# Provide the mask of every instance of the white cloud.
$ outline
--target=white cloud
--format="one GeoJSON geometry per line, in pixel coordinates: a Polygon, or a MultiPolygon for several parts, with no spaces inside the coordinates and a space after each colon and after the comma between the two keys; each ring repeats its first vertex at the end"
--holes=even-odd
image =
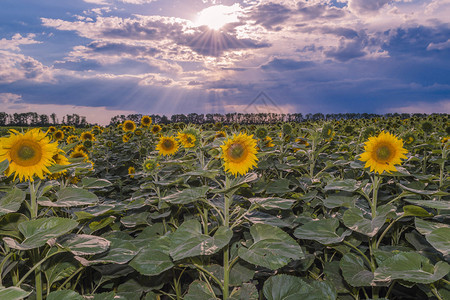
{"type": "Polygon", "coordinates": [[[0,93],[0,99],[1,107],[0,111],[11,114],[16,113],[35,112],[39,114],[45,114],[49,115],[55,112],[61,122],[62,117],[68,114],[77,114],[81,116],[85,116],[87,121],[90,123],[97,123],[103,125],[108,125],[112,117],[118,115],[125,115],[137,113],[136,111],[126,110],[115,110],[107,109],[105,106],[97,107],[70,105],[46,104],[36,104],[26,103],[22,101],[22,96],[17,94],[9,93],[0,93]]]}
{"type": "Polygon", "coordinates": [[[23,36],[19,33],[15,33],[10,40],[4,38],[0,40],[0,50],[6,50],[19,52],[20,50],[20,46],[23,45],[35,44],[42,43],[42,42],[34,40],[34,39],[36,35],[31,33],[26,36],[23,36]]]}
{"type": "Polygon", "coordinates": [[[400,107],[394,107],[386,109],[385,113],[389,112],[408,113],[424,113],[428,114],[437,113],[450,113],[450,100],[444,100],[436,102],[416,102],[416,103],[400,107]]]}
{"type": "Polygon", "coordinates": [[[0,50],[0,83],[9,83],[21,80],[26,80],[38,82],[49,82],[53,81],[52,69],[44,65],[32,57],[21,54],[0,50]]]}
{"type": "Polygon", "coordinates": [[[449,38],[446,42],[438,43],[431,43],[427,46],[427,50],[438,50],[449,49],[450,47],[450,40],[449,38]]]}

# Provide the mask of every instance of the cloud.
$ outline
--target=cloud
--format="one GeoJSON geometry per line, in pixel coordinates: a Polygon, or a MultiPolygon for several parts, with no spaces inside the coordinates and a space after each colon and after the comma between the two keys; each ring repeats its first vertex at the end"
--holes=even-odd
{"type": "Polygon", "coordinates": [[[445,113],[450,114],[450,98],[449,100],[445,100],[434,102],[421,101],[419,102],[411,103],[408,105],[404,106],[390,107],[385,110],[386,113],[390,112],[407,113],[424,113],[428,114],[437,113],[445,113]]]}
{"type": "Polygon", "coordinates": [[[291,9],[281,4],[270,2],[268,3],[255,6],[257,7],[252,7],[248,14],[244,19],[251,20],[255,24],[260,25],[269,30],[273,30],[278,31],[282,29],[280,25],[284,23],[288,19],[292,13],[291,9]]]}
{"type": "Polygon", "coordinates": [[[32,57],[21,54],[0,50],[0,83],[9,83],[21,80],[24,80],[40,82],[49,82],[53,81],[52,69],[44,65],[32,57]]]}
{"type": "Polygon", "coordinates": [[[273,70],[282,72],[285,71],[296,70],[309,67],[313,65],[313,63],[309,61],[299,61],[290,59],[286,59],[274,58],[267,63],[261,66],[262,70],[273,70]]]}
{"type": "Polygon", "coordinates": [[[439,43],[434,43],[432,42],[427,46],[427,50],[439,50],[450,49],[450,39],[447,40],[447,41],[439,43]]]}
{"type": "Polygon", "coordinates": [[[348,7],[349,5],[350,10],[354,11],[355,13],[364,14],[372,14],[378,12],[381,8],[393,0],[349,0],[348,7]]]}
{"type": "Polygon", "coordinates": [[[0,40],[0,50],[5,50],[14,51],[18,52],[21,51],[20,46],[25,45],[35,44],[42,43],[42,42],[34,40],[34,39],[36,35],[34,34],[29,34],[25,36],[23,36],[19,33],[15,33],[10,40],[4,38],[0,40]]]}

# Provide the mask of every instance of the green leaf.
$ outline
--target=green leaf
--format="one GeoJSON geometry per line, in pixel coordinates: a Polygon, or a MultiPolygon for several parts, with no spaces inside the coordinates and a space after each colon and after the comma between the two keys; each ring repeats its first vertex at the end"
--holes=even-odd
{"type": "Polygon", "coordinates": [[[230,297],[227,299],[234,300],[257,300],[259,299],[259,295],[257,289],[254,284],[248,283],[244,283],[242,286],[238,287],[237,291],[230,297]]]}
{"type": "Polygon", "coordinates": [[[171,245],[170,256],[175,260],[202,255],[211,255],[219,251],[230,242],[233,234],[229,228],[222,226],[218,228],[213,237],[201,233],[201,224],[196,220],[192,219],[184,222],[171,236],[171,245]]]}
{"type": "Polygon", "coordinates": [[[99,230],[104,228],[110,225],[115,222],[116,217],[114,216],[109,216],[99,221],[94,221],[89,224],[89,230],[86,230],[87,233],[92,233],[99,230]]]}
{"type": "Polygon", "coordinates": [[[218,299],[215,295],[213,291],[211,291],[206,283],[198,280],[196,280],[190,284],[188,292],[184,297],[184,300],[216,300],[218,299]]]}
{"type": "Polygon", "coordinates": [[[408,187],[405,186],[399,183],[397,183],[402,189],[419,195],[436,196],[446,196],[450,195],[450,193],[442,191],[437,191],[421,190],[408,187]]]}
{"type": "Polygon", "coordinates": [[[21,239],[22,237],[18,227],[20,223],[27,221],[28,221],[28,219],[25,215],[18,213],[10,213],[0,218],[0,235],[3,236],[8,236],[13,237],[17,239],[21,239]]]}
{"type": "Polygon", "coordinates": [[[296,200],[273,197],[271,198],[251,198],[247,199],[253,204],[256,205],[261,208],[266,210],[270,210],[274,209],[278,210],[289,210],[296,201],[296,200]]]}
{"type": "Polygon", "coordinates": [[[408,216],[425,217],[429,217],[434,215],[430,213],[424,209],[418,206],[412,205],[405,205],[404,207],[403,205],[404,216],[408,216]]]}
{"type": "Polygon", "coordinates": [[[31,294],[31,291],[28,292],[18,287],[10,287],[6,288],[0,287],[0,299],[14,300],[18,300],[23,299],[31,294]]]}
{"type": "Polygon", "coordinates": [[[121,218],[120,222],[126,227],[134,227],[140,225],[149,225],[148,219],[150,215],[150,213],[148,212],[143,212],[141,213],[135,213],[131,215],[121,218]]]}
{"type": "Polygon", "coordinates": [[[0,216],[10,213],[18,211],[23,201],[25,200],[26,194],[25,192],[17,188],[14,188],[14,189],[10,191],[4,196],[0,199],[0,216]]]}
{"type": "Polygon", "coordinates": [[[104,252],[109,249],[110,243],[107,239],[100,237],[91,235],[79,234],[70,234],[63,237],[58,238],[57,241],[58,244],[67,249],[75,255],[92,255],[104,252]]]}
{"type": "Polygon", "coordinates": [[[163,272],[172,268],[174,265],[169,255],[170,245],[170,240],[166,235],[156,240],[151,240],[146,248],[142,249],[139,254],[128,264],[135,269],[140,273],[147,276],[153,276],[158,275],[163,272]]]}
{"type": "Polygon", "coordinates": [[[109,263],[124,264],[134,258],[138,252],[138,249],[133,241],[125,240],[121,238],[107,238],[110,242],[110,246],[108,251],[106,253],[102,254],[95,258],[98,262],[109,263]]]}
{"type": "Polygon", "coordinates": [[[253,244],[247,248],[243,247],[239,248],[238,253],[239,257],[252,264],[265,267],[270,269],[275,270],[284,266],[292,260],[296,260],[304,258],[304,255],[301,248],[291,236],[279,228],[264,224],[253,224],[250,229],[250,233],[253,239],[253,244]]]}
{"type": "MultiPolygon", "coordinates": [[[[324,271],[326,281],[332,282],[335,287],[337,292],[340,293],[346,293],[350,292],[348,290],[340,269],[340,262],[338,261],[332,261],[330,262],[325,262],[324,265],[324,271]]],[[[314,259],[316,257],[313,257],[313,261],[314,259]]]]}
{"type": "Polygon", "coordinates": [[[176,193],[167,196],[161,199],[164,201],[173,204],[179,204],[184,205],[195,202],[201,199],[206,199],[206,195],[207,191],[211,188],[208,186],[204,186],[200,187],[196,187],[187,189],[184,189],[176,193]]]}
{"type": "Polygon", "coordinates": [[[416,283],[429,284],[438,281],[450,272],[450,265],[440,260],[434,267],[427,258],[415,252],[401,252],[387,259],[385,259],[380,267],[375,270],[375,275],[374,282],[389,282],[396,279],[399,279],[416,283]]]}
{"type": "Polygon", "coordinates": [[[300,239],[314,240],[318,242],[326,245],[331,244],[341,243],[347,236],[351,235],[351,230],[346,230],[340,234],[336,233],[336,230],[339,226],[339,221],[336,219],[320,219],[322,220],[313,221],[306,224],[297,228],[294,232],[294,236],[300,239]]]}
{"type": "Polygon", "coordinates": [[[440,228],[450,228],[450,225],[445,224],[443,223],[431,222],[423,220],[419,218],[415,218],[415,226],[418,232],[419,231],[422,235],[426,235],[430,233],[434,230],[440,228]]]}
{"type": "Polygon", "coordinates": [[[354,287],[370,286],[374,278],[374,274],[370,271],[368,269],[364,264],[364,262],[361,257],[356,255],[352,253],[348,253],[343,256],[340,261],[340,267],[342,271],[342,274],[347,283],[354,287]]]}
{"type": "Polygon", "coordinates": [[[46,265],[44,272],[50,287],[56,282],[63,279],[68,277],[74,273],[78,268],[79,264],[71,257],[67,257],[71,255],[67,254],[68,256],[65,256],[61,259],[60,255],[56,256],[49,261],[46,265]]]}
{"type": "Polygon", "coordinates": [[[112,185],[113,184],[109,181],[105,179],[95,178],[84,177],[83,179],[82,177],[82,184],[83,188],[88,189],[95,189],[107,187],[112,185]]]}
{"type": "Polygon", "coordinates": [[[334,194],[329,195],[324,199],[322,200],[324,204],[324,206],[330,209],[332,209],[338,207],[344,207],[348,208],[353,207],[355,202],[358,198],[358,195],[350,196],[346,196],[342,194],[344,193],[336,193],[334,194]]]}
{"type": "Polygon", "coordinates": [[[405,199],[403,200],[419,206],[420,206],[437,209],[450,210],[450,201],[441,201],[429,200],[431,201],[425,200],[405,199]]]}
{"type": "Polygon", "coordinates": [[[384,224],[388,216],[391,212],[395,212],[395,208],[391,205],[384,205],[377,208],[376,213],[377,211],[376,217],[372,219],[367,218],[363,215],[363,211],[357,207],[351,208],[346,211],[343,216],[343,221],[346,226],[354,231],[361,233],[370,237],[375,236],[379,230],[384,224]]]}
{"type": "Polygon", "coordinates": [[[20,223],[18,227],[20,232],[22,233],[25,238],[23,242],[20,245],[20,246],[28,249],[37,248],[42,246],[46,244],[48,240],[58,237],[69,232],[78,226],[78,222],[70,219],[55,217],[49,217],[51,218],[46,218],[27,221],[20,223]]]}
{"type": "Polygon", "coordinates": [[[9,161],[6,159],[1,162],[0,163],[0,173],[2,174],[9,166],[9,161]]]}
{"type": "Polygon", "coordinates": [[[43,206],[54,207],[68,207],[89,205],[97,203],[98,199],[96,195],[86,190],[79,188],[67,187],[62,189],[57,192],[57,201],[53,202],[44,197],[39,199],[39,205],[43,206]]]}
{"type": "Polygon", "coordinates": [[[272,194],[283,195],[292,191],[289,187],[290,183],[291,182],[287,179],[275,179],[277,180],[270,181],[266,188],[266,193],[268,194],[272,194]]]}
{"type": "Polygon", "coordinates": [[[305,300],[333,300],[337,298],[337,295],[334,286],[326,282],[313,281],[310,285],[298,277],[283,274],[270,277],[264,284],[263,289],[264,296],[269,300],[296,300],[300,299],[305,300]]]}
{"type": "Polygon", "coordinates": [[[445,256],[449,255],[450,253],[450,228],[446,227],[442,227],[444,228],[438,228],[429,233],[425,236],[426,239],[431,245],[445,256]]]}
{"type": "Polygon", "coordinates": [[[48,295],[46,299],[49,300],[62,300],[60,299],[69,300],[83,300],[84,298],[80,295],[74,291],[70,290],[59,290],[61,291],[56,291],[52,292],[48,295]]]}
{"type": "MultiPolygon", "coordinates": [[[[241,286],[243,283],[248,282],[253,279],[255,272],[253,265],[247,263],[239,259],[239,261],[233,265],[230,271],[229,282],[230,286],[241,286]]],[[[215,264],[211,265],[205,265],[202,267],[212,274],[219,280],[223,283],[223,279],[224,271],[222,266],[215,264]]]]}
{"type": "Polygon", "coordinates": [[[343,180],[338,180],[332,181],[327,184],[324,189],[325,191],[334,190],[338,190],[342,191],[353,192],[357,191],[360,187],[361,186],[361,182],[359,182],[354,179],[347,179],[343,180]]]}

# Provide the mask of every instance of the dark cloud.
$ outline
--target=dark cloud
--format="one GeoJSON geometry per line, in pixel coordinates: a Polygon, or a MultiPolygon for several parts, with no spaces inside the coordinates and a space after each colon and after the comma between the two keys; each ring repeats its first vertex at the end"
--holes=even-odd
{"type": "Polygon", "coordinates": [[[87,47],[94,52],[103,53],[107,53],[116,54],[125,53],[131,55],[135,55],[133,56],[140,55],[153,56],[161,52],[159,49],[153,47],[141,46],[132,45],[121,43],[108,42],[100,41],[96,41],[88,44],[87,47]]]}
{"type": "Polygon", "coordinates": [[[376,12],[389,2],[392,2],[392,0],[349,0],[349,5],[350,9],[359,13],[372,13],[376,12]]]}
{"type": "Polygon", "coordinates": [[[339,46],[332,49],[324,52],[327,57],[333,58],[339,61],[344,62],[356,58],[362,57],[366,55],[364,49],[366,45],[366,40],[358,38],[359,39],[348,40],[341,38],[339,42],[339,46]]]}
{"type": "Polygon", "coordinates": [[[289,18],[292,13],[291,9],[281,4],[269,2],[265,4],[259,5],[252,9],[251,12],[245,19],[250,20],[255,22],[253,23],[260,25],[269,30],[278,31],[282,29],[282,26],[277,26],[284,23],[289,18]]]}
{"type": "Polygon", "coordinates": [[[266,64],[265,64],[260,67],[264,70],[286,71],[296,70],[305,68],[310,67],[314,65],[312,62],[308,61],[298,61],[290,59],[286,59],[274,58],[266,64]]]}
{"type": "Polygon", "coordinates": [[[324,19],[334,19],[344,17],[345,13],[342,9],[324,4],[319,3],[310,5],[304,2],[297,2],[297,9],[296,13],[300,14],[304,20],[311,20],[319,18],[324,19]]]}

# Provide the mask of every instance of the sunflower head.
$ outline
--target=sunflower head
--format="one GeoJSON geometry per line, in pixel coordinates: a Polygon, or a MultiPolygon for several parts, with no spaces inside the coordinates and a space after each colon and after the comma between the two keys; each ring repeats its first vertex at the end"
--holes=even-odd
{"type": "Polygon", "coordinates": [[[136,129],[136,125],[134,121],[130,120],[126,120],[123,124],[122,127],[123,131],[128,132],[134,132],[136,129]]]}
{"type": "Polygon", "coordinates": [[[151,129],[151,132],[155,134],[159,133],[161,130],[162,129],[160,125],[153,125],[151,129]]]}
{"type": "Polygon", "coordinates": [[[136,172],[135,168],[132,166],[131,165],[128,169],[128,173],[130,176],[130,178],[134,178],[134,175],[136,172]]]}
{"type": "Polygon", "coordinates": [[[141,119],[141,124],[143,127],[147,127],[151,125],[152,124],[152,120],[151,117],[147,116],[143,116],[141,119]]]}
{"type": "Polygon", "coordinates": [[[276,146],[271,142],[273,141],[271,137],[267,136],[266,136],[262,141],[264,145],[264,147],[272,147],[276,146]]]}
{"type": "Polygon", "coordinates": [[[84,141],[88,140],[93,141],[95,140],[95,137],[93,133],[89,131],[88,131],[81,133],[81,140],[84,141]]]}
{"type": "Polygon", "coordinates": [[[113,142],[111,140],[107,140],[109,141],[105,141],[107,142],[105,143],[108,148],[111,148],[113,146],[113,142]]]}
{"type": "Polygon", "coordinates": [[[75,150],[70,154],[70,158],[75,158],[75,159],[79,158],[83,158],[84,161],[87,161],[89,158],[88,154],[86,152],[79,150],[75,150]]]}
{"type": "Polygon", "coordinates": [[[429,133],[432,132],[433,128],[433,124],[431,122],[427,121],[426,121],[421,124],[422,129],[425,133],[429,133]]]}
{"type": "Polygon", "coordinates": [[[403,136],[403,140],[406,145],[410,145],[414,144],[414,143],[416,140],[416,138],[414,134],[412,133],[407,133],[407,134],[403,136]]]}
{"type": "Polygon", "coordinates": [[[217,131],[215,135],[215,139],[218,138],[223,138],[227,136],[225,135],[227,135],[225,131],[217,131]]]}
{"type": "Polygon", "coordinates": [[[351,135],[353,133],[354,129],[355,128],[351,125],[348,125],[344,127],[344,132],[349,135],[351,135]]]}
{"type": "Polygon", "coordinates": [[[129,136],[125,134],[125,135],[122,136],[122,140],[124,144],[125,143],[129,142],[130,138],[129,136]]]}
{"type": "Polygon", "coordinates": [[[87,148],[87,149],[92,147],[93,144],[91,140],[87,140],[83,142],[83,146],[87,148]]]}
{"type": "Polygon", "coordinates": [[[366,140],[370,137],[374,136],[376,134],[376,130],[372,127],[366,127],[363,132],[362,137],[366,140]]]}
{"type": "Polygon", "coordinates": [[[361,154],[360,160],[367,163],[365,165],[366,168],[370,167],[370,171],[374,171],[379,174],[381,174],[385,171],[389,173],[396,170],[395,165],[401,164],[401,159],[406,159],[407,150],[403,148],[403,144],[402,140],[391,134],[383,131],[376,137],[371,137],[364,145],[365,152],[361,154]]]}
{"type": "Polygon", "coordinates": [[[76,146],[75,145],[74,151],[82,151],[86,153],[89,153],[89,151],[87,147],[83,144],[81,144],[76,146]]]}
{"type": "Polygon", "coordinates": [[[136,129],[134,132],[135,135],[138,136],[142,136],[143,133],[141,129],[136,129]]]}
{"type": "Polygon", "coordinates": [[[334,134],[334,130],[332,125],[330,124],[325,124],[322,129],[322,137],[326,140],[331,140],[333,138],[334,134]]]}
{"type": "Polygon", "coordinates": [[[238,173],[244,175],[251,169],[257,165],[258,158],[256,156],[257,151],[256,148],[256,141],[253,137],[253,135],[247,136],[249,135],[241,133],[238,135],[234,134],[233,138],[229,138],[221,147],[222,151],[222,157],[224,161],[224,165],[225,171],[229,172],[236,176],[238,173]]]}
{"type": "Polygon", "coordinates": [[[52,158],[58,166],[59,165],[69,165],[70,163],[66,157],[61,153],[56,153],[52,158]]]}
{"type": "Polygon", "coordinates": [[[189,127],[180,132],[178,132],[177,138],[183,146],[183,147],[188,149],[196,147],[200,145],[200,132],[196,129],[192,127],[189,127]]]}
{"type": "Polygon", "coordinates": [[[266,127],[259,127],[258,129],[257,127],[255,134],[258,139],[265,139],[267,137],[268,133],[268,131],[266,127]]]}
{"type": "Polygon", "coordinates": [[[161,136],[159,140],[159,142],[156,147],[160,155],[172,155],[176,153],[178,151],[179,145],[175,138],[170,136],[161,136]]]}
{"type": "Polygon", "coordinates": [[[290,135],[292,133],[293,129],[291,125],[292,124],[286,123],[284,125],[283,123],[282,130],[283,134],[288,135],[290,135]]]}
{"type": "Polygon", "coordinates": [[[45,136],[47,135],[39,129],[32,129],[23,134],[16,131],[11,131],[11,135],[9,137],[1,139],[0,148],[0,161],[7,160],[9,161],[9,167],[6,172],[6,175],[9,176],[13,173],[15,173],[14,179],[18,176],[20,181],[28,180],[33,181],[33,177],[37,176],[43,180],[45,173],[50,173],[47,168],[55,163],[53,156],[63,150],[59,150],[56,143],[50,143],[50,138],[45,136]]]}
{"type": "Polygon", "coordinates": [[[68,144],[70,144],[74,143],[78,141],[78,137],[75,135],[70,135],[66,140],[68,144]]]}
{"type": "Polygon", "coordinates": [[[57,127],[51,126],[48,128],[48,132],[52,133],[56,132],[57,129],[55,128],[57,127]]]}
{"type": "Polygon", "coordinates": [[[145,160],[143,164],[143,168],[144,172],[150,173],[154,171],[159,166],[158,161],[154,159],[149,158],[145,160]]]}
{"type": "Polygon", "coordinates": [[[61,130],[57,130],[53,135],[54,140],[58,141],[64,139],[64,132],[61,130]]]}

